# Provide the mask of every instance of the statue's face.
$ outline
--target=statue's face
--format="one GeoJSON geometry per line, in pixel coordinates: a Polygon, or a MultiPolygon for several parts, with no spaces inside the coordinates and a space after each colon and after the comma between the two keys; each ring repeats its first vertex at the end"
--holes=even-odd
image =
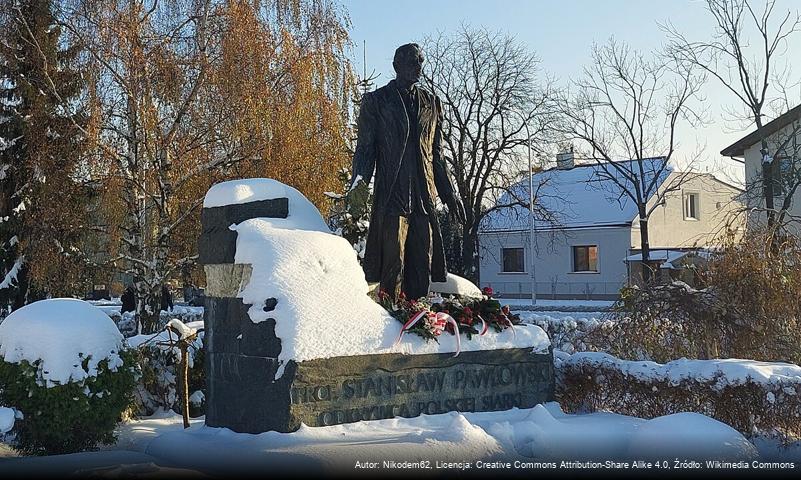
{"type": "Polygon", "coordinates": [[[417,83],[420,79],[424,58],[421,50],[416,47],[412,47],[403,50],[403,54],[392,63],[397,75],[397,80],[403,83],[417,83]]]}

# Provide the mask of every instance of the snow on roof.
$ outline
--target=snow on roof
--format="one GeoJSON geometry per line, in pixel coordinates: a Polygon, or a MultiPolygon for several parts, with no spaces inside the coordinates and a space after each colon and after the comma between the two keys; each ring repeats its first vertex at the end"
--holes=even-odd
{"type": "MultiPolygon", "coordinates": [[[[654,261],[659,260],[667,262],[672,262],[681,258],[691,252],[687,251],[667,249],[659,249],[655,250],[651,250],[649,255],[651,260],[654,261]]],[[[624,260],[628,262],[637,262],[642,261],[642,253],[627,256],[624,260]]]]}
{"type": "MultiPolygon", "coordinates": [[[[348,241],[327,231],[310,227],[324,223],[318,212],[313,211],[317,218],[305,218],[301,221],[294,221],[293,205],[302,205],[301,197],[290,197],[289,217],[285,223],[271,218],[254,218],[231,227],[237,232],[235,263],[252,265],[251,280],[239,294],[245,304],[252,305],[248,311],[251,321],[258,323],[273,317],[276,321],[275,334],[281,341],[280,366],[276,376],[281,377],[288,360],[302,361],[320,358],[394,352],[419,354],[455,352],[456,339],[446,334],[437,342],[428,342],[415,335],[406,335],[398,346],[393,345],[402,325],[368,296],[369,289],[355,252],[348,241]],[[265,313],[263,306],[268,297],[278,300],[275,309],[265,313]]],[[[462,343],[462,351],[504,348],[532,348],[543,351],[551,344],[542,328],[534,326],[515,327],[516,332],[491,333],[462,343]]],[[[265,198],[265,194],[254,191],[250,198],[265,198]]],[[[313,216],[310,211],[303,211],[300,217],[313,216]]]]}
{"type": "MultiPolygon", "coordinates": [[[[570,169],[551,169],[533,174],[533,179],[536,198],[534,202],[553,214],[559,225],[564,228],[571,228],[620,225],[632,222],[638,213],[636,204],[626,196],[620,197],[620,188],[609,180],[600,178],[601,167],[594,163],[576,166],[570,169]]],[[[501,231],[527,229],[529,225],[529,210],[522,206],[516,205],[495,210],[486,216],[482,224],[482,231],[501,231]]],[[[649,182],[661,172],[658,184],[661,185],[672,171],[671,165],[665,166],[664,157],[643,160],[645,181],[649,182]]],[[[529,193],[528,179],[527,178],[510,187],[511,195],[507,192],[497,201],[498,206],[513,203],[514,198],[521,199],[522,203],[528,203],[529,193]]],[[[637,171],[636,160],[616,162],[625,168],[637,171]]],[[[554,228],[550,223],[540,220],[535,220],[535,227],[541,229],[554,228]]],[[[619,176],[618,180],[625,185],[631,185],[630,181],[619,176]]]]}
{"type": "Polygon", "coordinates": [[[38,369],[42,379],[48,387],[69,382],[80,382],[97,374],[97,364],[107,358],[109,367],[112,371],[123,364],[118,352],[123,346],[123,337],[110,317],[97,308],[79,299],[61,298],[37,301],[12,312],[0,325],[0,356],[8,363],[18,363],[25,360],[32,364],[41,359],[38,369]],[[88,370],[83,369],[82,364],[88,357],[88,370]]]}
{"type": "MultiPolygon", "coordinates": [[[[653,261],[664,261],[660,268],[675,269],[676,267],[675,262],[689,255],[695,257],[699,257],[705,260],[709,259],[712,253],[706,249],[689,250],[671,249],[658,249],[650,251],[650,259],[653,261]]],[[[625,262],[642,262],[642,253],[634,254],[624,258],[625,262]]]]}
{"type": "Polygon", "coordinates": [[[330,232],[329,228],[316,207],[297,190],[274,179],[262,178],[234,180],[216,184],[210,188],[204,199],[203,207],[208,208],[282,198],[289,198],[289,214],[286,219],[276,218],[264,219],[269,223],[279,228],[322,231],[320,232],[330,232]]]}

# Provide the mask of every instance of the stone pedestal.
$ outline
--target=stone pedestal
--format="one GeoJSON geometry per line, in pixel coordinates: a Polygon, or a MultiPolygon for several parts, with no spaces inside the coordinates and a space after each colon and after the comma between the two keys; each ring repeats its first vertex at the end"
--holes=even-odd
{"type": "MultiPolygon", "coordinates": [[[[245,305],[237,295],[251,279],[251,265],[234,264],[237,233],[228,228],[231,224],[258,217],[287,218],[289,201],[285,198],[203,209],[202,216],[203,233],[199,243],[200,261],[204,266],[207,278],[204,321],[206,354],[206,425],[226,427],[238,432],[257,433],[271,430],[286,432],[297,430],[302,422],[313,427],[360,421],[460,411],[491,411],[530,407],[553,399],[553,353],[533,354],[530,348],[462,352],[456,359],[450,354],[403,355],[399,354],[375,354],[288,363],[281,377],[275,380],[282,340],[275,336],[275,318],[253,324],[247,312],[251,305],[245,305]]],[[[276,307],[276,299],[267,299],[262,307],[268,313],[276,307]]]]}

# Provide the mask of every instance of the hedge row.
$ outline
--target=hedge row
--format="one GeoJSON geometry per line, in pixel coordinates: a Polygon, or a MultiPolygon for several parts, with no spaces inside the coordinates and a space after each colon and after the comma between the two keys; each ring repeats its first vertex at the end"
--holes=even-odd
{"type": "MultiPolygon", "coordinates": [[[[572,355],[562,353],[556,359],[557,385],[556,397],[566,412],[584,412],[607,411],[644,418],[651,418],[681,412],[696,412],[716,419],[733,427],[749,438],[758,435],[776,437],[786,442],[801,439],[801,376],[782,374],[771,374],[770,364],[743,361],[739,364],[735,361],[691,360],[684,359],[663,365],[650,362],[623,361],[606,354],[585,352],[572,355]],[[726,370],[733,366],[739,367],[738,375],[732,375],[726,370]],[[742,375],[752,367],[755,375],[742,375]]],[[[785,371],[800,368],[787,364],[772,364],[785,371]]]]}

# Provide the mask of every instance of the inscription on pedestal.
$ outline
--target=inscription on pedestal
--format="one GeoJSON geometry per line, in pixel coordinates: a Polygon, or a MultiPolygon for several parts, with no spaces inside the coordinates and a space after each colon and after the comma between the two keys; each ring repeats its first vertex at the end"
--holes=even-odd
{"type": "Polygon", "coordinates": [[[489,351],[465,352],[455,359],[448,355],[405,355],[391,354],[336,358],[299,363],[291,386],[290,397],[293,423],[301,422],[311,426],[322,426],[360,421],[443,413],[451,411],[469,412],[506,410],[514,407],[527,408],[552,399],[553,371],[550,353],[532,354],[528,348],[489,351]]]}

